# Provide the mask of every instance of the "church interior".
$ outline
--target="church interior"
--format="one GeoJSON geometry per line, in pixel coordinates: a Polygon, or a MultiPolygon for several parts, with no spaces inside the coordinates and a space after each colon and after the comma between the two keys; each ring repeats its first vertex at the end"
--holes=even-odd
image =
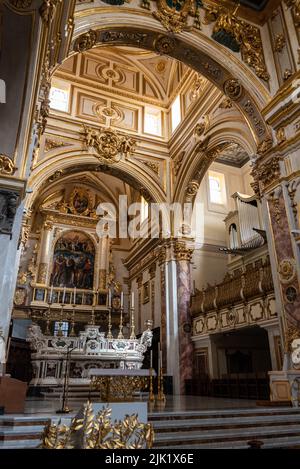
{"type": "MultiPolygon", "coordinates": [[[[300,5],[298,0],[155,0],[2,0],[0,7],[0,449],[69,448],[74,434],[71,419],[94,417],[93,433],[89,433],[84,420],[77,423],[85,435],[81,448],[100,448],[96,433],[100,422],[110,418],[102,406],[108,403],[121,428],[135,412],[143,426],[129,420],[141,448],[213,449],[226,448],[300,448],[300,5]],[[69,440],[63,438],[59,414],[68,423],[69,440]]],[[[101,448],[126,447],[131,440],[123,441],[113,425],[101,448]]]]}

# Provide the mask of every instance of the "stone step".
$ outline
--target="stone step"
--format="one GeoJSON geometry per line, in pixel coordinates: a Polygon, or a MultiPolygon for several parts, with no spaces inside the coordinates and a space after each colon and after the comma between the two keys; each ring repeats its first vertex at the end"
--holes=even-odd
{"type": "MultiPolygon", "coordinates": [[[[206,442],[204,443],[188,444],[188,446],[182,445],[174,445],[166,447],[168,450],[173,449],[183,450],[187,449],[191,450],[198,449],[245,449],[250,448],[246,440],[236,440],[234,441],[229,441],[214,443],[206,442]]],[[[262,449],[268,449],[291,448],[300,447],[300,436],[285,436],[287,437],[269,438],[259,438],[263,442],[262,449]]],[[[163,448],[162,446],[159,446],[159,450],[163,448]]],[[[154,447],[156,447],[155,442],[154,443],[154,447]]]]}
{"type": "Polygon", "coordinates": [[[230,442],[243,441],[247,441],[255,439],[262,440],[271,438],[274,440],[282,436],[289,437],[298,437],[300,442],[300,424],[295,425],[289,425],[288,427],[280,426],[272,428],[261,426],[257,428],[240,428],[236,430],[218,430],[195,432],[196,431],[172,433],[160,433],[155,431],[155,447],[173,447],[173,445],[179,446],[190,445],[200,444],[230,442]]]}
{"type": "Polygon", "coordinates": [[[287,419],[286,416],[252,417],[248,417],[241,420],[241,419],[237,417],[231,418],[229,417],[225,419],[211,419],[191,420],[183,420],[179,422],[172,420],[171,421],[165,420],[152,422],[155,430],[161,433],[166,432],[176,431],[180,428],[181,431],[188,431],[192,430],[203,431],[213,429],[223,429],[246,428],[257,427],[258,425],[269,426],[287,425],[296,424],[294,425],[300,424],[300,415],[298,416],[292,416],[287,419]]]}
{"type": "Polygon", "coordinates": [[[149,418],[151,421],[168,420],[172,420],[203,419],[216,419],[232,417],[243,418],[249,416],[257,417],[262,416],[270,416],[283,415],[287,416],[296,415],[300,415],[300,408],[294,408],[286,407],[288,408],[262,409],[262,410],[254,408],[248,409],[237,409],[194,411],[170,412],[166,411],[152,412],[149,413],[149,418]]]}
{"type": "Polygon", "coordinates": [[[8,428],[23,427],[43,426],[47,425],[51,418],[47,417],[28,417],[24,416],[20,417],[13,417],[10,415],[6,416],[4,416],[0,418],[0,427],[2,427],[6,429],[8,428]]]}

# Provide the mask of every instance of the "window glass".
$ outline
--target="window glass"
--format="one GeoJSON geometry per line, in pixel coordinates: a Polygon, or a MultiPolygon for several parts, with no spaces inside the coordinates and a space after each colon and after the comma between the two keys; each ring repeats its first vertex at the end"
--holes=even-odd
{"type": "Polygon", "coordinates": [[[224,174],[215,172],[213,171],[209,171],[209,188],[210,202],[216,204],[226,204],[226,194],[225,179],[224,174]]]}
{"type": "Polygon", "coordinates": [[[147,201],[146,201],[143,196],[141,199],[141,223],[147,219],[149,214],[149,205],[147,201]]]}
{"type": "Polygon", "coordinates": [[[181,110],[180,95],[178,95],[174,101],[171,107],[171,118],[172,128],[172,132],[174,132],[180,123],[181,121],[181,110]]]}
{"type": "Polygon", "coordinates": [[[161,115],[161,111],[158,109],[150,107],[146,107],[145,109],[144,122],[144,129],[145,133],[149,133],[149,134],[161,136],[162,130],[161,115]]]}
{"type": "Polygon", "coordinates": [[[69,104],[70,88],[69,84],[56,81],[58,82],[53,82],[50,91],[50,97],[49,95],[50,103],[50,107],[53,109],[64,112],[68,112],[69,108],[69,104]]]}

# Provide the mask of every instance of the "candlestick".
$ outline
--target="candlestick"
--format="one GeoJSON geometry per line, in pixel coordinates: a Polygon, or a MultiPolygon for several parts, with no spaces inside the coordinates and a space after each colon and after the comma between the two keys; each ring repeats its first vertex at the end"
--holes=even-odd
{"type": "Polygon", "coordinates": [[[136,339],[135,330],[135,318],[134,309],[131,303],[131,332],[130,339],[136,339]]]}
{"type": "Polygon", "coordinates": [[[119,333],[117,337],[118,339],[122,339],[124,338],[123,333],[123,309],[121,306],[120,313],[120,320],[119,333]]]}
{"type": "Polygon", "coordinates": [[[72,337],[76,336],[75,329],[75,312],[73,308],[72,319],[71,326],[71,330],[69,336],[72,337]]]}
{"type": "Polygon", "coordinates": [[[111,330],[112,329],[111,318],[111,307],[108,308],[109,313],[108,318],[108,332],[107,337],[108,339],[112,339],[113,338],[111,330]]]}
{"type": "Polygon", "coordinates": [[[149,402],[154,402],[155,398],[155,396],[153,390],[153,371],[152,367],[150,367],[149,374],[149,402]]]}

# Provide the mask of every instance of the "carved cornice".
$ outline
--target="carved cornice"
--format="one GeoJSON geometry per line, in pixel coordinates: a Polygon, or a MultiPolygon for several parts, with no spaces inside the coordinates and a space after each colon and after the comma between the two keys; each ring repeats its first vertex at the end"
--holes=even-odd
{"type": "Polygon", "coordinates": [[[0,154],[0,174],[4,175],[8,175],[10,176],[14,175],[14,174],[17,169],[14,165],[12,159],[7,156],[3,154],[0,154]]]}

